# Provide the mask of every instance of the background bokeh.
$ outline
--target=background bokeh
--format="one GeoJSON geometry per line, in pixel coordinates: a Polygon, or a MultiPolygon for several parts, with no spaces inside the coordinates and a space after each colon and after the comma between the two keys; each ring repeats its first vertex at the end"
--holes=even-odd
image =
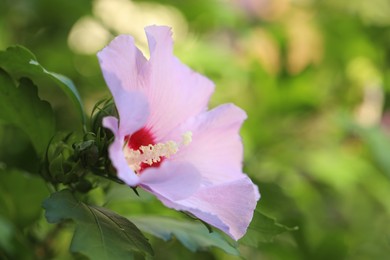
{"type": "MultiPolygon", "coordinates": [[[[240,247],[241,254],[248,259],[386,259],[390,253],[390,116],[388,99],[390,92],[390,2],[386,0],[317,0],[196,0],[190,1],[170,0],[148,1],[112,0],[0,0],[0,50],[17,43],[24,45],[36,55],[39,62],[48,69],[65,75],[72,79],[80,92],[87,111],[91,112],[95,102],[110,95],[101,74],[96,55],[116,34],[127,33],[133,35],[139,47],[148,53],[143,27],[152,24],[168,25],[173,28],[175,43],[175,54],[185,63],[213,80],[217,87],[211,103],[212,107],[222,103],[233,102],[246,110],[249,116],[241,131],[245,146],[245,170],[259,186],[262,196],[259,206],[262,212],[277,219],[279,223],[300,229],[279,235],[270,243],[262,243],[258,248],[240,247]]],[[[20,229],[16,245],[21,248],[20,259],[39,258],[46,249],[37,240],[52,239],[43,245],[54,248],[54,259],[71,259],[68,249],[71,231],[58,234],[45,222],[39,202],[46,196],[42,182],[35,184],[36,190],[26,190],[26,183],[1,177],[2,202],[12,206],[13,212],[0,212],[0,246],[15,231],[11,223],[23,227],[34,224],[34,229],[20,229]]],[[[5,126],[0,126],[0,167],[22,167],[34,159],[29,157],[30,145],[22,134],[5,126]]],[[[57,129],[63,131],[80,131],[80,119],[65,94],[43,85],[39,90],[40,96],[53,104],[56,115],[57,129]]],[[[152,243],[159,259],[238,259],[219,250],[193,254],[175,241],[167,243],[154,239],[152,243]]],[[[124,214],[152,212],[164,214],[174,214],[158,205],[126,201],[108,206],[124,214]]],[[[95,191],[96,202],[102,194],[95,191]]]]}

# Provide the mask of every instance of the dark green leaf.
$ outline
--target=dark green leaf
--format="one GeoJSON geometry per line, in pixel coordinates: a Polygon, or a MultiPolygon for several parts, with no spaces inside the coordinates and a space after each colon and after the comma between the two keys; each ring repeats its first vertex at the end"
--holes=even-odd
{"type": "Polygon", "coordinates": [[[257,247],[259,243],[263,243],[272,242],[275,236],[285,232],[290,231],[297,230],[297,227],[291,228],[287,227],[276,222],[276,220],[265,215],[256,209],[254,213],[253,219],[249,226],[246,234],[243,238],[239,240],[239,243],[248,246],[257,247]]]}
{"type": "Polygon", "coordinates": [[[8,74],[4,71],[0,69],[0,119],[8,123],[15,125],[24,131],[30,139],[38,154],[42,155],[54,133],[54,116],[50,104],[47,102],[39,99],[36,86],[28,79],[24,78],[21,79],[19,87],[16,87],[8,74]]]}
{"type": "Polygon", "coordinates": [[[162,217],[145,217],[130,218],[141,230],[164,240],[167,241],[175,237],[186,247],[193,252],[206,249],[212,247],[217,247],[223,250],[227,253],[235,255],[239,255],[238,251],[217,233],[209,233],[207,229],[204,225],[197,223],[162,217]]]}
{"type": "Polygon", "coordinates": [[[147,240],[135,225],[125,218],[115,213],[100,207],[90,206],[76,200],[69,190],[63,190],[52,194],[49,198],[44,201],[43,206],[46,210],[45,216],[49,223],[57,223],[67,219],[73,220],[76,224],[76,228],[70,249],[72,252],[84,254],[92,259],[132,259],[134,251],[152,255],[153,251],[147,240]]]}
{"type": "Polygon", "coordinates": [[[11,75],[16,78],[23,77],[30,77],[34,80],[41,77],[48,78],[56,83],[69,97],[76,105],[82,119],[83,124],[85,125],[85,114],[81,98],[77,90],[72,81],[68,78],[62,75],[53,72],[47,71],[44,67],[40,65],[35,56],[27,49],[21,46],[8,47],[6,51],[0,51],[0,67],[7,71],[11,75]]]}

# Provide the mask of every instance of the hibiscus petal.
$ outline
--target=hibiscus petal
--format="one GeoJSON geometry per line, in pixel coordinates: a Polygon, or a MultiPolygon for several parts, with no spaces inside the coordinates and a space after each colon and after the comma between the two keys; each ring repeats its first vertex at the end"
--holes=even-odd
{"type": "Polygon", "coordinates": [[[130,134],[142,127],[145,123],[149,114],[148,106],[146,97],[141,92],[137,91],[142,85],[142,69],[146,61],[141,52],[134,46],[134,39],[130,36],[122,35],[117,37],[106,47],[98,53],[100,64],[105,80],[111,91],[120,117],[120,132],[126,131],[126,134],[130,134]]]}
{"type": "Polygon", "coordinates": [[[136,92],[129,92],[123,91],[120,96],[116,97],[115,102],[119,114],[120,122],[120,126],[119,128],[122,135],[124,136],[132,134],[144,126],[147,120],[149,114],[149,110],[147,101],[145,97],[142,93],[136,92]]]}
{"type": "Polygon", "coordinates": [[[118,177],[122,180],[128,185],[133,187],[139,185],[139,178],[134,172],[128,165],[125,159],[123,151],[124,141],[124,136],[119,133],[118,122],[117,118],[111,116],[103,118],[103,126],[109,129],[113,132],[115,138],[113,143],[109,146],[109,156],[114,167],[116,168],[118,177]]]}
{"type": "Polygon", "coordinates": [[[189,145],[181,147],[178,153],[173,156],[171,160],[183,162],[188,162],[196,166],[203,178],[202,182],[206,185],[212,185],[225,182],[227,180],[233,180],[241,178],[245,175],[242,172],[243,148],[241,138],[239,135],[239,130],[243,122],[246,118],[246,113],[235,105],[231,104],[225,104],[211,110],[191,119],[175,131],[167,138],[172,138],[188,131],[192,131],[192,141],[189,145]]]}
{"type": "Polygon", "coordinates": [[[142,80],[143,70],[146,60],[142,53],[135,46],[133,37],[126,35],[120,35],[110,42],[111,43],[97,54],[103,74],[104,78],[114,97],[120,96],[123,90],[136,90],[142,88],[142,80]]]}
{"type": "Polygon", "coordinates": [[[222,184],[201,189],[192,196],[186,199],[177,201],[173,201],[166,198],[160,198],[161,201],[168,207],[178,210],[187,211],[206,222],[222,230],[236,240],[240,239],[245,233],[253,216],[253,214],[257,201],[260,197],[257,186],[253,184],[249,178],[245,177],[240,179],[222,184]]]}
{"type": "Polygon", "coordinates": [[[142,172],[140,179],[140,185],[147,190],[159,197],[163,197],[173,201],[184,199],[188,197],[199,189],[201,177],[196,168],[192,164],[184,163],[165,162],[158,168],[149,168],[142,172]]]}
{"type": "Polygon", "coordinates": [[[157,142],[161,141],[169,132],[187,119],[207,109],[207,104],[210,96],[214,89],[214,84],[207,78],[193,71],[183,64],[173,56],[172,49],[173,43],[170,28],[161,26],[150,26],[145,29],[149,43],[150,55],[150,59],[147,66],[149,78],[145,92],[148,97],[151,113],[147,125],[155,137],[157,142]]]}

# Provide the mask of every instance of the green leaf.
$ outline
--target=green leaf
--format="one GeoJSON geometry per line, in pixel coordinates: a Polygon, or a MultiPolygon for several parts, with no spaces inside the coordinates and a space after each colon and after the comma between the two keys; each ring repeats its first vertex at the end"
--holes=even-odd
{"type": "Polygon", "coordinates": [[[85,126],[86,121],[85,114],[81,98],[75,86],[72,81],[68,78],[62,75],[46,70],[37,60],[33,53],[32,53],[27,49],[21,46],[13,46],[4,51],[0,51],[0,67],[2,68],[10,74],[15,78],[24,77],[31,77],[34,81],[38,78],[48,78],[57,84],[68,96],[74,103],[77,107],[80,114],[83,125],[85,126]]]}
{"type": "Polygon", "coordinates": [[[133,257],[133,252],[138,252],[152,255],[153,251],[147,240],[135,225],[127,219],[101,207],[91,206],[85,204],[77,200],[68,189],[53,193],[49,198],[44,201],[43,206],[46,211],[45,215],[48,223],[57,223],[67,219],[73,220],[76,224],[76,228],[70,248],[71,252],[84,254],[92,259],[111,259],[129,259],[133,257]]]}
{"type": "Polygon", "coordinates": [[[42,179],[38,177],[19,170],[0,169],[0,215],[11,221],[19,227],[23,228],[30,225],[40,218],[42,210],[39,206],[43,199],[49,195],[45,182],[42,179]]]}
{"type": "Polygon", "coordinates": [[[4,71],[0,69],[0,119],[16,126],[23,130],[30,139],[35,149],[39,155],[43,154],[51,138],[54,134],[54,116],[50,105],[48,102],[40,100],[37,92],[37,88],[28,78],[21,78],[19,87],[15,86],[10,76],[4,71]]]}
{"type": "Polygon", "coordinates": [[[363,128],[355,125],[355,129],[362,138],[366,143],[372,154],[373,158],[379,166],[388,177],[390,177],[390,160],[388,159],[388,155],[390,151],[390,142],[387,134],[381,128],[377,127],[367,128],[363,128]]]}
{"type": "Polygon", "coordinates": [[[163,217],[154,217],[147,216],[143,217],[130,217],[131,221],[135,223],[141,230],[164,240],[167,241],[175,237],[187,248],[193,252],[207,249],[211,247],[217,247],[232,255],[239,255],[239,251],[231,245],[219,234],[215,232],[209,233],[206,227],[202,224],[163,217]]]}
{"type": "Polygon", "coordinates": [[[274,237],[282,233],[289,231],[297,230],[297,227],[291,228],[285,226],[276,222],[276,220],[265,215],[258,210],[255,210],[254,214],[253,219],[249,226],[246,234],[243,238],[239,240],[239,243],[245,245],[254,247],[258,247],[259,243],[268,243],[273,241],[274,237]]]}
{"type": "Polygon", "coordinates": [[[0,249],[2,249],[8,252],[12,251],[13,247],[12,242],[13,228],[12,223],[11,223],[0,215],[0,249]]]}

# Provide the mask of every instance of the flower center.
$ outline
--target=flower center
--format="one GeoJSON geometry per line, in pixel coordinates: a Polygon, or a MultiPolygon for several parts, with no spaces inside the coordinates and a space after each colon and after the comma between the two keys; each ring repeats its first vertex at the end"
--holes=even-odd
{"type": "Polygon", "coordinates": [[[126,160],[130,168],[131,168],[137,173],[139,173],[146,168],[151,167],[158,167],[164,159],[169,157],[177,153],[180,147],[184,145],[188,145],[192,140],[192,132],[187,132],[182,135],[182,140],[179,144],[173,141],[169,141],[162,143],[157,143],[156,145],[153,137],[148,130],[143,128],[132,135],[124,138],[127,144],[124,148],[124,152],[126,160]]]}

